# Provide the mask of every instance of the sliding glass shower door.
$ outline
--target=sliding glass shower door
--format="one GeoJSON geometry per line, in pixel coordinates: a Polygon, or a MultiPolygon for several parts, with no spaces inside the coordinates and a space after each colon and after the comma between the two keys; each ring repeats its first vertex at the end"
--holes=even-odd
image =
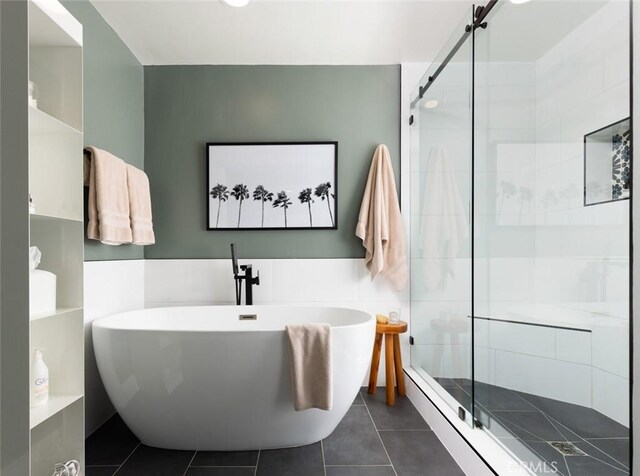
{"type": "Polygon", "coordinates": [[[629,473],[629,350],[630,164],[629,1],[561,0],[520,4],[500,2],[487,18],[488,28],[475,31],[474,211],[475,290],[474,349],[475,419],[535,472],[579,476],[629,473]]]}
{"type": "Polygon", "coordinates": [[[461,407],[466,410],[461,414],[470,420],[471,393],[468,387],[471,381],[471,287],[472,283],[470,225],[472,130],[472,39],[466,28],[473,21],[471,9],[455,29],[448,43],[426,73],[412,96],[412,107],[411,208],[412,212],[411,261],[412,330],[411,365],[426,380],[433,385],[456,411],[461,407]]]}
{"type": "Polygon", "coordinates": [[[411,365],[466,421],[495,438],[533,473],[572,476],[598,476],[630,473],[629,409],[630,405],[629,351],[631,146],[630,111],[630,2],[625,0],[548,0],[522,3],[498,1],[480,22],[469,14],[455,29],[449,44],[422,80],[413,97],[411,210],[412,214],[411,365]]]}

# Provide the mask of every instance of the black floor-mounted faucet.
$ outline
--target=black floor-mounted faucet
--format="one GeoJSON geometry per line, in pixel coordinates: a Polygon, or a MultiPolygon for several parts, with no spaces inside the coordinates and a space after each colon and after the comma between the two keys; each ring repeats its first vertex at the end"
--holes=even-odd
{"type": "Polygon", "coordinates": [[[255,278],[253,275],[252,265],[244,265],[238,266],[235,244],[231,243],[231,249],[232,265],[235,284],[236,296],[236,304],[241,305],[242,286],[242,282],[246,281],[245,302],[246,305],[253,305],[253,285],[260,285],[259,270],[255,278]],[[239,269],[244,272],[243,276],[239,273],[239,269]]]}

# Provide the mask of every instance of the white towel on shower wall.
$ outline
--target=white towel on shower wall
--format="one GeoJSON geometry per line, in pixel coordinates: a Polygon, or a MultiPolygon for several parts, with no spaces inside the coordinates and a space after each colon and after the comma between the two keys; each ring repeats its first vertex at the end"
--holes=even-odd
{"type": "Polygon", "coordinates": [[[322,323],[312,323],[314,324],[292,325],[286,326],[290,349],[292,390],[292,396],[295,410],[300,411],[315,408],[328,411],[332,408],[333,394],[331,344],[331,325],[322,323]]]}
{"type": "MultiPolygon", "coordinates": [[[[427,164],[427,174],[424,186],[424,199],[421,213],[422,219],[420,231],[420,240],[418,244],[424,258],[456,258],[459,252],[461,244],[469,235],[468,219],[454,174],[450,171],[447,157],[445,151],[440,147],[436,147],[431,150],[429,160],[427,164]]],[[[448,260],[443,260],[442,264],[436,264],[425,270],[425,282],[427,289],[435,289],[442,286],[447,272],[452,273],[452,268],[447,265],[448,260]]]]}

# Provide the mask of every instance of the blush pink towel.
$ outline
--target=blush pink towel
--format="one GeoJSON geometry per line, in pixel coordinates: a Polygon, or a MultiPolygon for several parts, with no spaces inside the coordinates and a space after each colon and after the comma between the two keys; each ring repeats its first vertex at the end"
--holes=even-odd
{"type": "Polygon", "coordinates": [[[153,229],[150,190],[149,181],[147,175],[142,171],[131,165],[127,164],[127,179],[130,213],[130,222],[132,233],[133,243],[137,245],[150,245],[155,243],[155,238],[153,229]]]}
{"type": "Polygon", "coordinates": [[[129,201],[127,185],[127,172],[125,162],[106,151],[93,147],[86,147],[85,152],[88,156],[88,184],[89,188],[88,207],[88,213],[89,219],[87,233],[89,239],[98,240],[105,244],[118,245],[132,242],[132,235],[129,220],[129,201]]]}
{"type": "Polygon", "coordinates": [[[393,169],[388,148],[384,145],[379,145],[375,150],[362,202],[355,234],[360,238],[366,251],[365,256],[365,261],[372,280],[379,274],[387,279],[397,292],[404,289],[408,279],[408,270],[404,230],[395,183],[393,169]]]}
{"type": "Polygon", "coordinates": [[[315,323],[299,325],[289,325],[285,327],[288,337],[290,350],[292,393],[295,411],[300,411],[315,408],[323,410],[330,410],[333,403],[331,341],[331,328],[329,324],[315,323]]]}

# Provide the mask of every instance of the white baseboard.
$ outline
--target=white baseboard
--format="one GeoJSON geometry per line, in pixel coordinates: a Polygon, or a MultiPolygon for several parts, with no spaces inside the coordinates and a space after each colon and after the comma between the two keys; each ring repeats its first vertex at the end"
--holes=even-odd
{"type": "Polygon", "coordinates": [[[470,428],[469,424],[459,419],[455,411],[428,385],[421,378],[413,369],[405,367],[407,396],[467,476],[528,476],[532,474],[515,459],[508,451],[482,430],[470,428]]]}

